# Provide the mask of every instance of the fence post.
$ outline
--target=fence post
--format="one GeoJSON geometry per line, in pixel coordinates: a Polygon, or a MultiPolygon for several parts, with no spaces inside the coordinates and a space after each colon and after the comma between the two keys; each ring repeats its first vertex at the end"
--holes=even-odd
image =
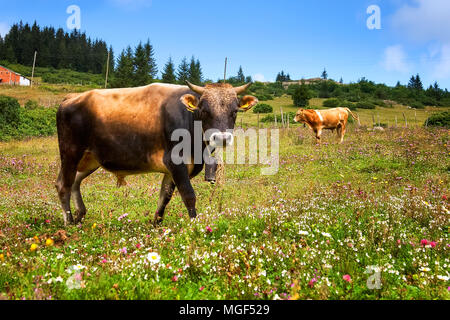
{"type": "Polygon", "coordinates": [[[396,115],[395,117],[395,126],[396,128],[398,124],[398,120],[396,115]]]}
{"type": "Polygon", "coordinates": [[[407,129],[408,126],[407,119],[405,113],[404,112],[402,113],[405,121],[405,125],[407,129]]]}
{"type": "Polygon", "coordinates": [[[258,131],[260,128],[260,114],[258,111],[257,115],[257,119],[258,131]]]}

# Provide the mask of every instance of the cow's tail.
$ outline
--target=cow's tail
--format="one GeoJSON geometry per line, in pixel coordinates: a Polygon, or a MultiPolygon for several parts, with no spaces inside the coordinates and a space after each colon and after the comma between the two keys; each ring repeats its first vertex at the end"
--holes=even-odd
{"type": "Polygon", "coordinates": [[[356,113],[354,114],[349,108],[345,108],[345,110],[349,112],[349,113],[354,119],[358,121],[359,124],[359,118],[357,114],[356,113]]]}

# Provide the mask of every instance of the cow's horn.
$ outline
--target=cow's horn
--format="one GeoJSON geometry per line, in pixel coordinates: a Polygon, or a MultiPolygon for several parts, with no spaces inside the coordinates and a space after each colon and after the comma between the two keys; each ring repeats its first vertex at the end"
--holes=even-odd
{"type": "Polygon", "coordinates": [[[250,83],[252,82],[248,83],[244,85],[239,87],[235,87],[234,89],[237,95],[238,95],[245,92],[251,85],[253,83],[250,83]]]}
{"type": "Polygon", "coordinates": [[[191,90],[200,95],[201,95],[205,92],[205,88],[200,86],[195,85],[191,83],[188,81],[186,81],[187,84],[191,90]]]}

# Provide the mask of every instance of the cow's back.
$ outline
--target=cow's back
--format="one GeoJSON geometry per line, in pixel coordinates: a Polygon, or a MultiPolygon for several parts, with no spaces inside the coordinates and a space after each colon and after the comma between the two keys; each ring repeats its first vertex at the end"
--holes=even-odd
{"type": "Polygon", "coordinates": [[[58,111],[58,135],[60,139],[60,144],[65,141],[74,144],[79,148],[85,149],[85,157],[94,158],[103,168],[121,175],[150,171],[166,171],[162,163],[166,136],[165,119],[167,113],[181,113],[180,106],[176,102],[180,96],[190,91],[187,87],[181,86],[154,84],[145,87],[116,89],[94,90],[77,95],[72,95],[62,103],[58,111]]]}

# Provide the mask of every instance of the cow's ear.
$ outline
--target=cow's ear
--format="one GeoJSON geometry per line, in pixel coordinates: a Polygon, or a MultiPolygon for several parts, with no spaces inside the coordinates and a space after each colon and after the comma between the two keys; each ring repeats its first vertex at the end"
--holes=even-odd
{"type": "Polygon", "coordinates": [[[188,94],[184,94],[180,99],[181,101],[185,106],[188,111],[193,112],[198,109],[198,100],[194,95],[188,94]]]}
{"type": "Polygon", "coordinates": [[[249,95],[245,96],[240,100],[240,106],[239,108],[244,111],[248,111],[249,110],[253,107],[259,102],[257,98],[252,96],[247,96],[249,95]]]}

